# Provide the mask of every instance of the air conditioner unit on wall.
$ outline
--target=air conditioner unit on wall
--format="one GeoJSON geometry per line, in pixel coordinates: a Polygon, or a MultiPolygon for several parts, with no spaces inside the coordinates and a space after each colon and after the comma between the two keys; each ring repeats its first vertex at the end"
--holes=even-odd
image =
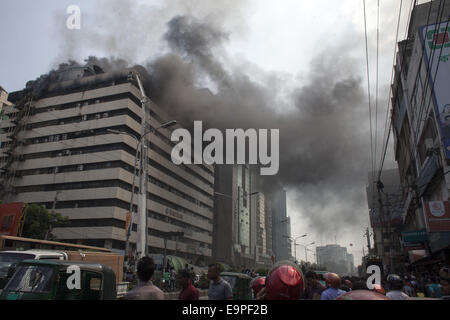
{"type": "Polygon", "coordinates": [[[424,143],[426,151],[426,156],[431,156],[434,152],[438,152],[439,148],[434,142],[433,139],[429,138],[427,139],[425,139],[424,143]]]}
{"type": "Polygon", "coordinates": [[[428,152],[433,150],[434,148],[434,143],[432,139],[430,137],[429,139],[425,139],[424,143],[425,145],[426,151],[428,152]]]}

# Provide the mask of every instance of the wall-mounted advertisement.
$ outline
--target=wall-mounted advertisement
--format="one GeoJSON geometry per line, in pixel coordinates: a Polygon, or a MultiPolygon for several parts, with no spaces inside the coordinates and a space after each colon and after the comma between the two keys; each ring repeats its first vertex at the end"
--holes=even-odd
{"type": "Polygon", "coordinates": [[[433,201],[429,202],[425,202],[425,208],[427,220],[428,222],[429,232],[443,232],[450,231],[450,203],[447,201],[433,201]]]}
{"type": "Polygon", "coordinates": [[[0,205],[0,235],[14,236],[18,236],[22,219],[25,213],[26,205],[23,203],[9,203],[0,205]]]}
{"type": "MultiPolygon", "coordinates": [[[[449,88],[450,78],[450,25],[447,21],[437,25],[435,24],[421,27],[420,32],[422,43],[425,49],[425,58],[428,65],[430,86],[435,88],[432,93],[432,98],[437,112],[440,126],[442,139],[445,147],[446,155],[447,159],[450,159],[450,92],[449,88]]],[[[427,109],[429,103],[427,99],[423,108],[427,109]]]]}

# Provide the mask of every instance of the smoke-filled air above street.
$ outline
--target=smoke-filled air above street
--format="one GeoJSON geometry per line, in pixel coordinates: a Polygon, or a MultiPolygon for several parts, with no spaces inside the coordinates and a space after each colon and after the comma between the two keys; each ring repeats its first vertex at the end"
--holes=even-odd
{"type": "MultiPolygon", "coordinates": [[[[366,241],[364,234],[369,224],[366,191],[368,172],[379,169],[386,135],[386,120],[393,59],[400,1],[394,0],[381,1],[379,30],[377,43],[377,1],[368,1],[366,6],[371,112],[369,106],[363,1],[345,0],[285,1],[257,0],[215,1],[199,0],[119,0],[75,1],[81,10],[81,29],[71,30],[66,26],[68,1],[18,1],[0,2],[0,30],[2,45],[0,65],[0,84],[9,92],[23,89],[28,81],[71,66],[97,65],[107,72],[141,65],[146,71],[144,85],[149,98],[165,110],[184,127],[191,128],[196,120],[202,120],[204,128],[231,129],[279,129],[279,173],[261,178],[262,189],[269,190],[281,186],[287,191],[287,212],[291,219],[291,237],[307,234],[301,243],[313,243],[317,246],[338,243],[355,256],[355,266],[360,263],[366,241]]],[[[399,22],[399,38],[404,36],[410,5],[409,1],[404,1],[399,22]]],[[[393,143],[391,139],[384,164],[384,170],[396,167],[393,157],[393,143]]],[[[299,260],[306,258],[300,246],[297,253],[299,260]]]]}

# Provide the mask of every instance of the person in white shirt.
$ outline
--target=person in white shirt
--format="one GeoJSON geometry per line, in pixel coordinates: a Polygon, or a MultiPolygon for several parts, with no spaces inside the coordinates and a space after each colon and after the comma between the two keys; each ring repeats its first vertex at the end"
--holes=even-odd
{"type": "Polygon", "coordinates": [[[385,295],[388,297],[393,300],[409,300],[409,296],[402,291],[403,287],[403,281],[400,276],[393,274],[392,274],[388,276],[387,280],[390,286],[390,291],[385,295]]]}

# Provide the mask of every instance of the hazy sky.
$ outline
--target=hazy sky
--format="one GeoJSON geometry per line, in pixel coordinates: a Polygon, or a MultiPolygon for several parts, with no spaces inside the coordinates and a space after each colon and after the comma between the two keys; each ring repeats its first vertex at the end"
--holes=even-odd
{"type": "MultiPolygon", "coordinates": [[[[172,51],[163,37],[168,28],[167,22],[177,15],[188,15],[223,30],[227,35],[214,58],[232,75],[243,75],[269,89],[272,83],[278,111],[308,105],[309,93],[322,84],[327,85],[327,71],[338,79],[334,84],[353,79],[358,83],[353,86],[364,95],[352,100],[350,96],[335,105],[354,104],[358,106],[358,117],[348,119],[348,128],[358,125],[363,136],[358,138],[354,154],[350,143],[344,147],[337,139],[330,152],[346,151],[343,158],[330,164],[330,169],[359,177],[328,174],[330,180],[323,176],[314,183],[300,175],[297,182],[289,180],[288,193],[288,213],[292,218],[292,237],[307,233],[304,243],[315,241],[316,245],[338,242],[355,254],[355,265],[359,265],[365,240],[363,233],[369,222],[365,193],[365,186],[370,165],[370,142],[364,38],[363,0],[317,0],[311,1],[289,0],[276,1],[270,0],[197,0],[148,1],[114,0],[83,1],[49,0],[34,1],[24,0],[0,0],[0,7],[0,84],[9,92],[22,89],[27,81],[34,79],[70,58],[80,61],[90,55],[123,58],[132,63],[147,63],[172,51]],[[76,3],[81,9],[81,30],[67,30],[66,25],[66,7],[76,3]],[[352,171],[353,162],[360,166],[352,171]]],[[[381,148],[392,66],[398,13],[400,0],[380,0],[378,155],[381,148]]],[[[367,0],[367,20],[373,107],[375,107],[376,28],[377,0],[367,0]]],[[[311,144],[310,148],[328,147],[333,134],[320,137],[312,130],[315,134],[303,142],[311,144]]],[[[411,1],[403,1],[399,40],[404,38],[407,19],[411,1]]],[[[319,161],[328,161],[321,152],[312,152],[312,163],[319,161]]],[[[395,167],[390,146],[385,168],[395,167]]],[[[303,119],[298,125],[314,127],[314,118],[303,119]]],[[[304,259],[304,250],[300,246],[296,252],[300,259],[304,259]]],[[[308,170],[301,160],[296,171],[308,170]]],[[[210,84],[214,91],[214,81],[200,80],[210,84]]],[[[343,97],[334,90],[331,97],[343,97]]],[[[325,133],[326,121],[320,121],[325,133]]],[[[348,112],[350,105],[341,110],[348,112]]]]}

